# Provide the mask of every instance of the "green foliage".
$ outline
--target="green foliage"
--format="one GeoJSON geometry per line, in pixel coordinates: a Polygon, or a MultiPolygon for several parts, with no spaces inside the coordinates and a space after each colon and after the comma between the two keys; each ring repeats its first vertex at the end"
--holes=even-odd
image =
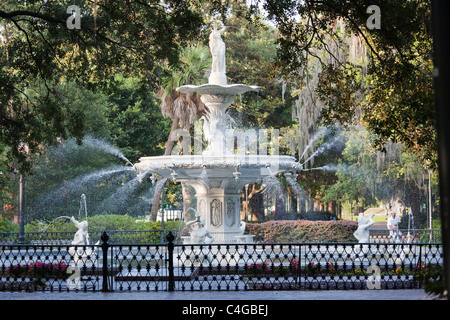
{"type": "Polygon", "coordinates": [[[18,232],[18,225],[14,224],[8,219],[0,218],[0,232],[18,232]]]}
{"type": "Polygon", "coordinates": [[[395,0],[383,1],[362,0],[339,2],[332,0],[325,0],[320,2],[312,1],[256,1],[256,6],[262,4],[270,20],[277,25],[279,31],[277,57],[279,69],[287,79],[298,86],[310,81],[308,69],[308,59],[313,57],[321,63],[322,69],[317,87],[320,97],[326,104],[321,115],[326,123],[339,122],[345,124],[357,124],[361,123],[378,136],[374,143],[381,151],[387,141],[402,142],[409,151],[416,153],[421,162],[425,163],[432,168],[436,167],[437,151],[433,99],[432,68],[431,3],[427,0],[399,1],[395,0]],[[358,36],[367,51],[367,56],[360,62],[349,60],[349,49],[344,49],[351,34],[358,36]],[[366,11],[370,5],[378,5],[381,13],[381,29],[369,29],[367,22],[370,15],[366,11]],[[291,18],[299,16],[303,19],[291,18]]]}
{"type": "Polygon", "coordinates": [[[225,35],[224,40],[227,46],[227,75],[230,83],[241,83],[260,86],[260,93],[241,95],[228,110],[238,125],[249,126],[282,128],[291,124],[291,106],[292,100],[288,91],[283,96],[283,84],[274,72],[274,62],[276,55],[276,30],[269,24],[250,22],[242,18],[243,9],[235,6],[232,15],[225,20],[228,31],[225,35]]]}
{"type": "MultiPolygon", "coordinates": [[[[368,132],[360,128],[357,128],[347,133],[349,137],[346,143],[346,146],[342,154],[342,159],[340,159],[336,174],[338,181],[324,190],[325,195],[322,201],[329,201],[332,199],[339,199],[340,201],[359,202],[363,201],[367,206],[375,203],[374,189],[375,190],[374,184],[381,182],[377,179],[376,156],[376,152],[371,147],[370,141],[368,136],[368,132]]],[[[386,184],[384,188],[388,187],[386,184]]]]}
{"type": "Polygon", "coordinates": [[[423,288],[427,294],[436,298],[446,298],[444,291],[444,286],[443,281],[445,273],[443,266],[436,264],[430,264],[421,268],[417,270],[417,280],[421,283],[423,288]]]}
{"type": "Polygon", "coordinates": [[[71,3],[80,7],[82,11],[80,29],[69,29],[66,24],[69,16],[66,12],[69,5],[67,1],[57,0],[43,4],[39,1],[18,2],[13,0],[2,1],[0,12],[0,20],[2,35],[2,49],[0,55],[0,140],[9,146],[8,155],[10,161],[18,159],[22,170],[28,171],[31,167],[29,160],[17,151],[17,147],[21,141],[28,143],[32,153],[37,153],[42,144],[52,144],[59,138],[76,137],[79,141],[85,133],[87,114],[84,110],[74,110],[72,102],[63,100],[55,89],[61,82],[75,82],[91,89],[104,88],[112,76],[121,73],[142,79],[141,88],[149,91],[154,88],[158,80],[158,66],[163,60],[173,64],[177,62],[179,45],[197,37],[203,24],[202,9],[202,1],[167,1],[160,3],[109,1],[102,4],[90,1],[78,0],[71,3]],[[43,87],[42,94],[30,96],[28,88],[43,87]]]}
{"type": "MultiPolygon", "coordinates": [[[[136,230],[140,231],[153,230],[161,230],[161,221],[139,221],[134,217],[123,215],[112,215],[108,214],[106,215],[100,215],[89,217],[87,219],[90,232],[91,231],[119,231],[136,230]]],[[[44,231],[51,232],[75,232],[78,230],[70,220],[66,219],[58,219],[58,220],[50,224],[51,221],[40,221],[36,220],[32,221],[25,226],[25,232],[40,232],[44,231]]],[[[165,221],[165,229],[176,230],[184,223],[180,221],[165,221]]],[[[85,219],[82,217],[73,216],[79,221],[81,221],[85,219]]]]}
{"type": "Polygon", "coordinates": [[[346,202],[364,207],[374,206],[380,203],[391,203],[399,198],[405,207],[412,208],[416,228],[421,224],[420,205],[424,193],[420,186],[424,175],[426,171],[419,163],[417,156],[398,144],[389,144],[390,151],[385,153],[374,149],[375,136],[363,127],[359,126],[350,128],[342,134],[346,136],[346,143],[340,160],[339,158],[336,174],[337,179],[334,184],[322,186],[322,201],[326,202],[335,199],[339,201],[346,202]]]}
{"type": "Polygon", "coordinates": [[[161,114],[159,108],[160,101],[156,98],[154,94],[139,89],[141,85],[141,81],[137,78],[126,78],[121,75],[117,75],[110,83],[107,90],[108,100],[108,110],[106,114],[108,121],[109,135],[113,144],[123,151],[127,158],[134,162],[143,156],[147,156],[160,155],[163,151],[165,142],[170,130],[170,120],[164,118],[161,114]]]}
{"type": "MultiPolygon", "coordinates": [[[[3,144],[0,139],[0,207],[0,213],[6,218],[5,211],[5,206],[11,206],[11,204],[14,192],[14,180],[11,174],[10,169],[8,164],[8,160],[6,157],[6,151],[7,147],[3,144]]],[[[8,216],[7,218],[13,218],[8,216]]]]}

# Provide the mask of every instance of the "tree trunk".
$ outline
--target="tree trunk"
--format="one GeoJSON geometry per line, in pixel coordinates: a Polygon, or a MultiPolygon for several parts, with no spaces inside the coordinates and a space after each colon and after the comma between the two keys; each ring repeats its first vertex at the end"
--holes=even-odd
{"type": "Polygon", "coordinates": [[[421,210],[422,198],[421,189],[414,185],[410,186],[409,190],[410,200],[409,198],[410,205],[413,215],[415,228],[420,228],[424,224],[424,220],[422,215],[421,214],[421,210]]]}
{"type": "Polygon", "coordinates": [[[160,176],[159,176],[157,180],[157,183],[155,189],[154,194],[151,211],[151,215],[150,220],[152,221],[156,221],[159,208],[160,208],[160,203],[162,190],[167,179],[160,176]]]}
{"type": "Polygon", "coordinates": [[[306,197],[305,199],[302,195],[299,200],[299,210],[297,210],[301,213],[302,212],[306,212],[306,197]]]}
{"type": "Polygon", "coordinates": [[[275,217],[280,220],[285,218],[286,212],[286,198],[284,193],[282,192],[277,192],[275,204],[275,217]]]}
{"type": "Polygon", "coordinates": [[[249,211],[251,214],[251,221],[258,221],[264,218],[264,212],[263,193],[259,192],[252,195],[251,199],[249,199],[249,211]]]}
{"type": "Polygon", "coordinates": [[[337,205],[336,200],[331,200],[329,208],[330,206],[331,208],[331,213],[336,216],[337,214],[337,205]]]}
{"type": "MultiPolygon", "coordinates": [[[[159,211],[162,190],[167,179],[160,176],[159,176],[157,180],[157,182],[154,193],[151,211],[150,221],[156,221],[157,217],[158,209],[159,211]]],[[[172,136],[173,132],[178,128],[178,122],[179,122],[178,118],[175,118],[172,123],[171,129],[166,146],[166,147],[164,155],[170,155],[172,151],[174,143],[172,136]]]]}
{"type": "Polygon", "coordinates": [[[298,200],[296,195],[291,189],[287,189],[289,190],[289,211],[295,213],[297,213],[298,200]]]}
{"type": "Polygon", "coordinates": [[[312,196],[309,196],[308,199],[307,208],[307,212],[313,212],[314,210],[314,200],[312,196]]]}
{"type": "Polygon", "coordinates": [[[340,219],[342,218],[342,206],[340,202],[338,202],[337,205],[337,218],[340,219]]]}
{"type": "Polygon", "coordinates": [[[192,198],[195,193],[195,192],[192,187],[189,186],[184,184],[185,183],[181,183],[183,200],[183,216],[184,218],[184,214],[188,208],[192,207],[192,198]]]}

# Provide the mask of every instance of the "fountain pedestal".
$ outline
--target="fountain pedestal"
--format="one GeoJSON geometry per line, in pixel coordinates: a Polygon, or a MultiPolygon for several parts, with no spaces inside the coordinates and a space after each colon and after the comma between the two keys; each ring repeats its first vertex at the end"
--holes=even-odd
{"type": "Polygon", "coordinates": [[[240,200],[241,194],[233,190],[235,192],[225,192],[225,189],[211,187],[208,191],[209,192],[197,194],[197,208],[206,222],[206,227],[213,236],[216,243],[232,243],[236,242],[236,236],[242,235],[242,232],[240,228],[240,200]]]}

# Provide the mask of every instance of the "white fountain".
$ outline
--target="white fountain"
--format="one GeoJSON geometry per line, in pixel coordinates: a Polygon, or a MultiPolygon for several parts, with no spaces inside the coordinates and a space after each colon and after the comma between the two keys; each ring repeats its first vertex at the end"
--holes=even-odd
{"type": "MultiPolygon", "coordinates": [[[[272,135],[271,154],[267,154],[268,146],[266,135],[252,131],[243,132],[232,127],[232,120],[226,111],[237,95],[252,91],[258,91],[260,87],[241,84],[227,84],[225,61],[225,44],[221,37],[225,27],[218,29],[217,24],[213,23],[209,44],[212,56],[212,65],[208,83],[200,85],[184,85],[176,89],[179,93],[190,94],[198,93],[202,101],[209,109],[208,116],[203,118],[203,134],[208,146],[196,154],[190,154],[190,147],[184,149],[183,155],[176,155],[149,157],[142,157],[134,167],[142,175],[149,173],[172,179],[193,187],[196,191],[197,203],[197,209],[201,220],[205,221],[205,227],[213,237],[215,243],[231,243],[242,242],[243,231],[241,227],[240,214],[241,189],[246,185],[267,178],[275,179],[275,175],[284,172],[291,171],[295,173],[299,166],[294,157],[279,155],[276,148],[279,137],[272,135]],[[237,152],[235,150],[235,139],[238,145],[237,152]]],[[[185,143],[186,136],[182,139],[185,143]]]]}

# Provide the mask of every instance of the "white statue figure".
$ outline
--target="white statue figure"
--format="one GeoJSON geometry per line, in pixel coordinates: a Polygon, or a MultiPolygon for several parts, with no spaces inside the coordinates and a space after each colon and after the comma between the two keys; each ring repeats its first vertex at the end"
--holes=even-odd
{"type": "Polygon", "coordinates": [[[366,254],[369,250],[369,246],[365,244],[369,243],[370,238],[370,234],[368,228],[375,223],[373,219],[374,215],[372,212],[369,218],[364,217],[364,213],[360,213],[358,219],[358,227],[356,231],[354,233],[355,238],[357,239],[359,243],[363,243],[362,247],[361,248],[355,248],[355,253],[358,253],[359,249],[361,249],[361,254],[366,254]]]}
{"type": "Polygon", "coordinates": [[[240,221],[240,225],[239,228],[242,236],[244,234],[246,227],[246,222],[242,221],[240,221]]]}
{"type": "MultiPolygon", "coordinates": [[[[68,252],[72,255],[73,259],[73,263],[70,265],[71,269],[67,271],[75,271],[75,275],[68,278],[67,283],[69,289],[79,289],[80,279],[80,273],[79,264],[83,264],[85,265],[88,260],[93,264],[96,258],[96,253],[94,249],[86,246],[90,244],[89,242],[88,227],[88,221],[83,221],[79,222],[72,216],[70,220],[74,223],[78,230],[75,234],[72,242],[71,243],[72,246],[68,248],[68,252]]],[[[99,241],[95,244],[98,245],[99,241]]]]}
{"type": "Polygon", "coordinates": [[[357,239],[359,243],[369,243],[369,232],[368,228],[372,225],[374,224],[374,219],[373,221],[374,213],[370,213],[372,214],[368,218],[364,217],[363,213],[360,213],[358,219],[358,227],[356,231],[354,233],[355,238],[357,239]]]}
{"type": "Polygon", "coordinates": [[[209,244],[214,241],[214,237],[210,233],[204,226],[206,222],[197,214],[194,220],[188,221],[185,226],[190,227],[190,236],[189,243],[185,243],[187,244],[196,245],[191,248],[191,252],[187,248],[183,253],[185,256],[186,254],[184,264],[186,265],[193,264],[202,264],[205,260],[212,264],[213,260],[207,248],[205,252],[200,245],[209,244]],[[209,241],[206,241],[206,238],[209,238],[209,241]]]}
{"type": "Polygon", "coordinates": [[[88,221],[83,221],[79,222],[72,216],[70,220],[74,223],[78,230],[75,234],[74,238],[71,244],[74,245],[89,245],[88,225],[88,221]]]}
{"type": "Polygon", "coordinates": [[[225,61],[225,51],[226,47],[224,42],[221,37],[221,34],[225,31],[226,27],[224,26],[219,30],[216,22],[213,22],[213,28],[210,35],[209,40],[209,44],[212,56],[212,72],[216,72],[225,73],[226,68],[225,61]]]}
{"type": "Polygon", "coordinates": [[[209,40],[209,44],[212,57],[212,67],[210,79],[209,83],[220,84],[226,85],[226,78],[225,74],[226,72],[225,55],[225,51],[226,47],[224,42],[221,37],[221,35],[225,30],[226,28],[223,24],[222,29],[218,30],[217,22],[212,22],[213,28],[210,34],[209,40]]]}
{"type": "Polygon", "coordinates": [[[186,223],[186,227],[187,226],[191,228],[190,235],[190,244],[209,244],[213,242],[214,238],[208,230],[204,227],[205,225],[205,221],[200,218],[200,215],[197,215],[195,219],[190,221],[186,223]],[[207,242],[206,243],[206,238],[207,238],[211,239],[207,242]]]}

